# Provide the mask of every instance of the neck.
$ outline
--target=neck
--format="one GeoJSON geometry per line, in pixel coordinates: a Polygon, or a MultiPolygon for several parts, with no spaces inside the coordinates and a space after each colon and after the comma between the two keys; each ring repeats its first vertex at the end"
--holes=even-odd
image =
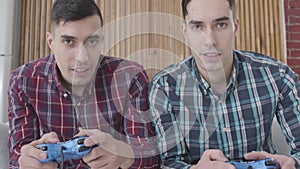
{"type": "Polygon", "coordinates": [[[63,86],[69,91],[73,94],[77,95],[78,96],[82,96],[82,95],[84,88],[80,86],[81,87],[75,87],[70,83],[64,79],[59,70],[57,70],[58,72],[58,76],[60,81],[62,85],[63,86]]]}
{"type": "Polygon", "coordinates": [[[229,79],[229,78],[226,74],[226,72],[222,71],[209,71],[211,72],[206,72],[206,78],[204,75],[205,80],[209,83],[213,91],[217,94],[224,94],[226,91],[227,86],[229,79]]]}
{"type": "Polygon", "coordinates": [[[214,70],[209,71],[203,69],[199,66],[198,68],[200,73],[205,80],[209,83],[213,91],[217,94],[223,94],[226,92],[227,86],[229,82],[232,70],[232,66],[227,68],[225,66],[224,69],[214,70]]]}

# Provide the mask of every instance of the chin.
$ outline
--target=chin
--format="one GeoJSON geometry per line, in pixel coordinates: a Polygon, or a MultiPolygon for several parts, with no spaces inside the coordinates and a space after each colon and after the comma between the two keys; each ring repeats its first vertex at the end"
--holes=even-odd
{"type": "Polygon", "coordinates": [[[74,80],[71,82],[72,86],[76,87],[80,87],[85,86],[88,84],[90,84],[88,83],[92,80],[90,79],[76,79],[78,80],[74,80]]]}

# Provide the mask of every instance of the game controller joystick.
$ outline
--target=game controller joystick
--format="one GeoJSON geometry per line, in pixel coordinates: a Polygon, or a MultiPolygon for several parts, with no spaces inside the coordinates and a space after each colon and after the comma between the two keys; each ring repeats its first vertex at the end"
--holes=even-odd
{"type": "Polygon", "coordinates": [[[80,159],[84,156],[88,154],[92,149],[93,148],[98,146],[98,144],[89,147],[85,146],[83,142],[88,137],[86,136],[82,136],[80,137],[76,137],[69,141],[61,143],[51,143],[41,144],[37,146],[37,148],[47,152],[47,159],[39,161],[43,163],[47,162],[54,161],[58,163],[71,159],[80,159]]]}
{"type": "Polygon", "coordinates": [[[251,161],[247,162],[241,161],[228,161],[227,163],[234,165],[236,168],[237,169],[280,169],[280,165],[279,164],[275,159],[268,158],[266,159],[255,161],[251,161]]]}

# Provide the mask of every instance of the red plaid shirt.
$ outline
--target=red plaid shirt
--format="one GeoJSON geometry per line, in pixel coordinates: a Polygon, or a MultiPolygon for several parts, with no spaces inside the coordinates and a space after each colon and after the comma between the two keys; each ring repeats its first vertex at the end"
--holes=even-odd
{"type": "MultiPolygon", "coordinates": [[[[59,80],[57,68],[54,56],[49,56],[39,60],[29,63],[13,71],[11,75],[9,92],[9,114],[8,114],[10,129],[9,140],[8,144],[10,152],[9,168],[18,168],[18,159],[20,156],[20,150],[22,146],[40,138],[43,134],[56,131],[61,141],[66,141],[71,139],[78,133],[80,128],[89,129],[97,129],[111,134],[116,138],[124,141],[131,145],[136,155],[136,159],[132,168],[154,168],[158,167],[158,158],[153,137],[154,133],[152,124],[148,116],[148,78],[143,68],[136,63],[112,57],[103,56],[93,82],[85,90],[83,97],[74,96],[69,91],[64,88],[59,80]]],[[[64,163],[65,168],[89,168],[82,160],[71,160],[64,163]]]]}

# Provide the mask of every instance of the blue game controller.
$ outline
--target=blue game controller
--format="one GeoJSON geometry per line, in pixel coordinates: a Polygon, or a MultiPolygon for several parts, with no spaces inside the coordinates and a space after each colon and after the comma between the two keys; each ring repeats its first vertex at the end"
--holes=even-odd
{"type": "Polygon", "coordinates": [[[43,163],[47,162],[54,161],[58,163],[71,159],[80,159],[84,156],[88,154],[92,149],[93,148],[98,146],[98,144],[88,147],[84,145],[84,140],[88,137],[86,136],[82,136],[80,137],[76,137],[69,141],[61,143],[51,143],[41,144],[37,146],[37,148],[47,152],[47,159],[39,161],[43,163]]]}
{"type": "Polygon", "coordinates": [[[279,164],[275,159],[267,158],[266,159],[255,161],[247,161],[249,162],[241,161],[228,161],[226,162],[233,165],[237,168],[235,169],[280,169],[280,165],[279,164]]]}

